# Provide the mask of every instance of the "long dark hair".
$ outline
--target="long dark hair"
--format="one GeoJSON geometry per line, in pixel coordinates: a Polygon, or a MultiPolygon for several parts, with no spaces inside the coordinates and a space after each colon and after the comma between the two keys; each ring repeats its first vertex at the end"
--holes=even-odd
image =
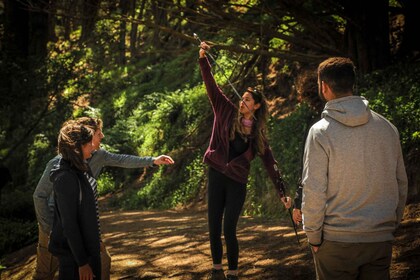
{"type": "Polygon", "coordinates": [[[62,158],[70,162],[70,164],[80,171],[88,171],[89,167],[83,157],[82,145],[84,145],[92,141],[94,131],[87,126],[81,125],[76,122],[71,120],[64,123],[60,131],[58,138],[58,151],[62,158]]]}
{"type": "MultiPolygon", "coordinates": [[[[250,93],[254,100],[255,104],[260,104],[260,107],[254,111],[254,115],[256,119],[254,119],[251,136],[254,140],[253,148],[255,152],[259,155],[263,154],[265,149],[266,129],[266,125],[268,117],[268,108],[266,100],[262,92],[252,87],[248,87],[246,91],[250,93]]],[[[237,132],[243,135],[244,133],[242,129],[243,127],[241,123],[242,114],[238,111],[237,115],[234,121],[230,133],[230,140],[233,140],[235,137],[236,132],[237,132]]]]}

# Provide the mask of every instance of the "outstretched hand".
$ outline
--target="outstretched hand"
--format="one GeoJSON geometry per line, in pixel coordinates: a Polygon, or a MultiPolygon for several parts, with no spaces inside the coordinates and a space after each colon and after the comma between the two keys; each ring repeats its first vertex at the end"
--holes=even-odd
{"type": "Polygon", "coordinates": [[[156,165],[160,165],[164,164],[166,165],[170,164],[174,164],[174,160],[169,156],[165,155],[161,155],[157,157],[156,158],[153,163],[156,165]]]}
{"type": "Polygon", "coordinates": [[[291,207],[291,203],[292,201],[290,197],[282,197],[281,200],[283,203],[286,209],[289,209],[291,207]]]}

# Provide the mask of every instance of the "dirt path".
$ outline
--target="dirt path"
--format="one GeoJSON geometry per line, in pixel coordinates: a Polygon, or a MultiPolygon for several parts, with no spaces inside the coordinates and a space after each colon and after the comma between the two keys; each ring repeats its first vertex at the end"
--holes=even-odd
{"type": "MultiPolygon", "coordinates": [[[[102,212],[101,220],[105,242],[112,256],[112,279],[171,279],[182,280],[205,279],[211,264],[207,233],[206,212],[202,210],[198,211],[115,211],[110,210],[102,212]]],[[[301,246],[297,245],[296,238],[288,220],[266,220],[241,217],[238,227],[238,234],[241,249],[240,262],[241,279],[291,279],[298,280],[315,279],[312,259],[305,240],[303,231],[299,231],[301,246]]],[[[411,279],[420,279],[420,208],[418,203],[407,207],[404,221],[398,232],[393,253],[392,278],[396,280],[411,279]]],[[[35,245],[32,245],[6,257],[4,264],[9,268],[1,273],[1,279],[29,279],[35,264],[35,245]]]]}

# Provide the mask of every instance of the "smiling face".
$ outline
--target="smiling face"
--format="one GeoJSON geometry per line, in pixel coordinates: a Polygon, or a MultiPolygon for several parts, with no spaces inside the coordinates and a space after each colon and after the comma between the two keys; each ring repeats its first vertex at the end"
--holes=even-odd
{"type": "Polygon", "coordinates": [[[82,147],[83,159],[87,159],[91,157],[92,152],[96,149],[93,148],[93,142],[89,142],[87,143],[82,145],[82,147]]]}
{"type": "Polygon", "coordinates": [[[242,95],[242,99],[239,104],[239,111],[242,115],[247,116],[251,116],[251,113],[254,113],[260,106],[260,104],[259,103],[255,103],[255,101],[251,93],[247,91],[242,95]]]}
{"type": "Polygon", "coordinates": [[[104,137],[104,135],[101,128],[98,128],[95,132],[92,139],[93,150],[98,150],[100,147],[101,141],[104,137]]]}

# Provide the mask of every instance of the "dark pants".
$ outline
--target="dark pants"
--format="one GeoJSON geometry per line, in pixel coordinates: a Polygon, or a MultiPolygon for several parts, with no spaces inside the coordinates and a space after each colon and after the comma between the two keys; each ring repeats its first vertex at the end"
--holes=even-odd
{"type": "Polygon", "coordinates": [[[392,245],[391,241],[370,243],[347,243],[324,240],[316,253],[312,252],[314,257],[315,266],[317,275],[317,279],[322,280],[379,280],[386,280],[391,278],[389,272],[392,255],[392,245]]]}
{"type": "MultiPolygon", "coordinates": [[[[73,256],[60,256],[58,257],[59,261],[59,280],[78,280],[79,278],[79,269],[78,265],[74,259],[73,256]]],[[[101,280],[101,260],[100,256],[95,256],[97,257],[91,257],[89,260],[89,264],[92,270],[94,275],[95,275],[94,280],[101,280]]]]}
{"type": "Polygon", "coordinates": [[[221,264],[222,260],[223,250],[221,237],[222,227],[222,219],[227,252],[228,264],[229,270],[236,270],[238,267],[239,247],[236,235],[236,231],[237,223],[243,207],[246,195],[246,184],[239,183],[229,178],[215,170],[211,168],[209,169],[208,192],[208,219],[210,242],[211,252],[214,265],[215,264],[221,264]]]}

